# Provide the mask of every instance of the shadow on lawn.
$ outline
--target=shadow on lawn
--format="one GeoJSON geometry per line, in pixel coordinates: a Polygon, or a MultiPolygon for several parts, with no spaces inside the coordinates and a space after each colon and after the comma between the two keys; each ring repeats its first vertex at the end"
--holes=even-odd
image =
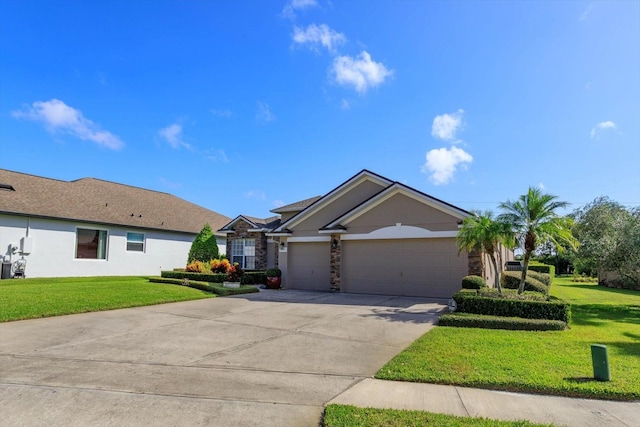
{"type": "Polygon", "coordinates": [[[574,325],[589,326],[597,326],[607,321],[630,323],[640,324],[640,306],[616,305],[603,305],[591,304],[589,305],[572,305],[572,322],[574,325]]]}

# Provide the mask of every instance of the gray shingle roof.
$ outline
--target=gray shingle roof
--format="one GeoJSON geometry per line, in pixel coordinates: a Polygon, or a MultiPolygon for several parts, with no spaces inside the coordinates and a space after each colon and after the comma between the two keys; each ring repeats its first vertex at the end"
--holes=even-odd
{"type": "Polygon", "coordinates": [[[0,188],[0,213],[34,216],[142,228],[193,233],[198,233],[208,222],[214,231],[229,222],[230,218],[179,198],[170,194],[92,178],[85,178],[72,181],[64,181],[0,169],[0,183],[12,186],[14,190],[0,188]]]}
{"type": "Polygon", "coordinates": [[[307,199],[290,204],[276,208],[270,211],[276,213],[295,212],[300,211],[309,206],[321,198],[323,196],[316,196],[307,199]]]}

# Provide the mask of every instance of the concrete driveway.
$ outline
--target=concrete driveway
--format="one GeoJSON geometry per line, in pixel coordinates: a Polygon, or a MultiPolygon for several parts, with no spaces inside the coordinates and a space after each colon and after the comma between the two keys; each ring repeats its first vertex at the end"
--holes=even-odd
{"type": "Polygon", "coordinates": [[[254,294],[0,324],[0,413],[6,426],[155,425],[168,426],[205,425],[318,426],[323,405],[364,378],[372,376],[383,364],[432,327],[445,302],[415,298],[289,291],[265,291],[254,294]]]}

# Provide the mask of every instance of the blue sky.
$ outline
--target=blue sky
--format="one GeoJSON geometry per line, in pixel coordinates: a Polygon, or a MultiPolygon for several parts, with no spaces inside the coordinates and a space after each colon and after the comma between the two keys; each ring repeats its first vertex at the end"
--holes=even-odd
{"type": "Polygon", "coordinates": [[[0,168],[65,180],[92,177],[167,192],[232,217],[243,214],[266,217],[272,208],[324,193],[365,168],[467,209],[494,209],[502,201],[516,198],[536,185],[577,207],[603,195],[629,206],[640,205],[640,1],[372,1],[293,0],[289,1],[55,1],[3,0],[0,4],[0,168]]]}

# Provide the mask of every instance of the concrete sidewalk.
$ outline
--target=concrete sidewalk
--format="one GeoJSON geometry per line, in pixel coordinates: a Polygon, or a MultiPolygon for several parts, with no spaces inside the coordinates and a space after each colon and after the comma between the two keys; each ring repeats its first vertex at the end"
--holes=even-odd
{"type": "Polygon", "coordinates": [[[628,402],[621,402],[514,393],[441,385],[377,380],[368,378],[350,388],[329,402],[360,407],[389,408],[411,410],[420,410],[436,413],[504,420],[526,420],[537,423],[552,423],[557,426],[598,427],[614,426],[635,427],[640,426],[640,401],[628,402]]]}

